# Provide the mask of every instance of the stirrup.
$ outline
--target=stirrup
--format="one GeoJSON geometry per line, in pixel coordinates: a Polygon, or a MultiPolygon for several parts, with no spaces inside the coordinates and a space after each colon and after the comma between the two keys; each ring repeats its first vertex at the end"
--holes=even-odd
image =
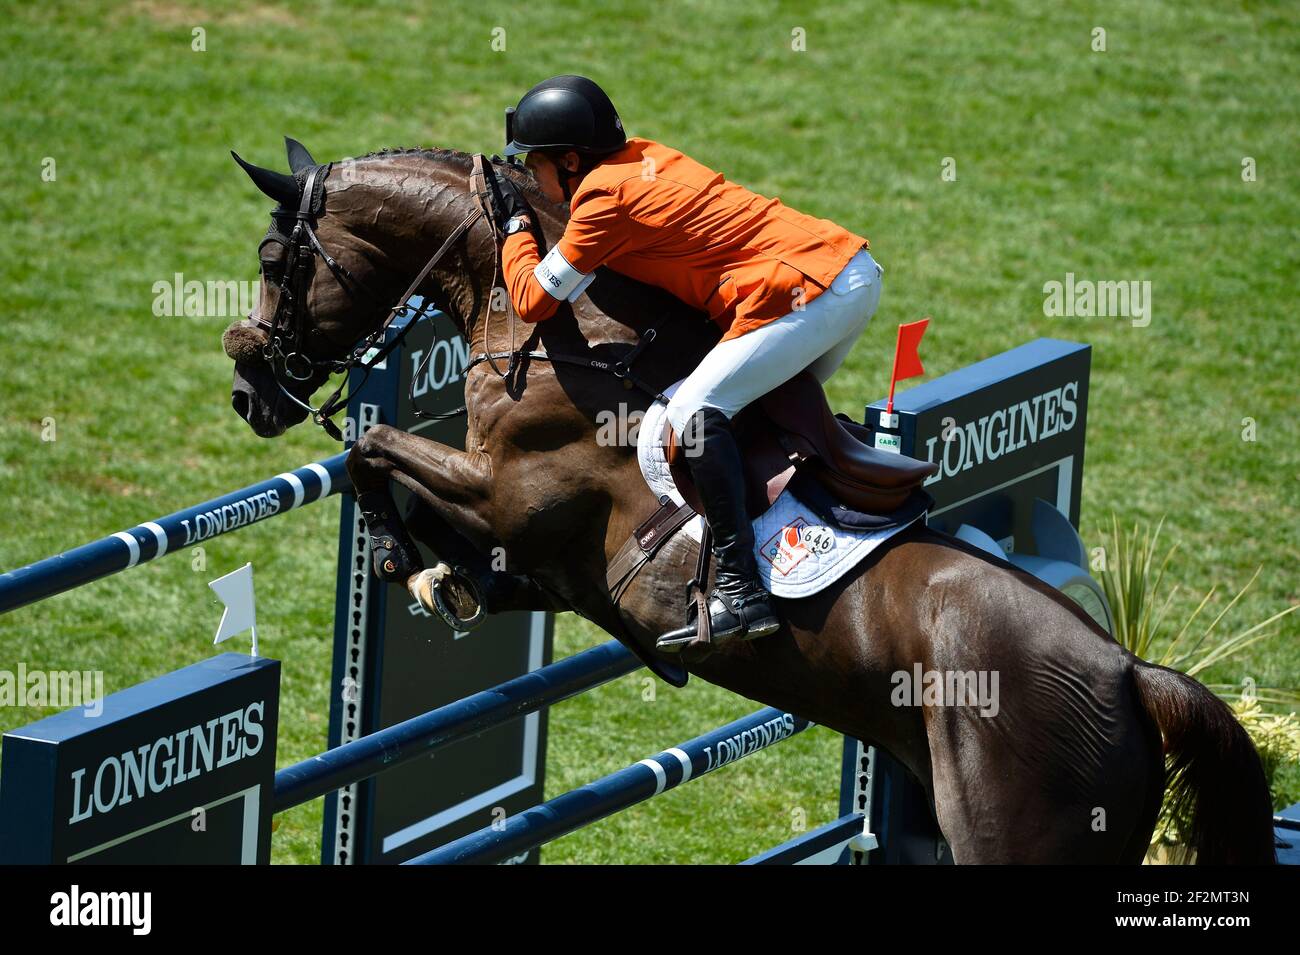
{"type": "MultiPolygon", "coordinates": [[[[737,604],[736,600],[716,589],[710,594],[707,606],[710,616],[710,646],[719,646],[736,639],[750,640],[776,632],[781,627],[767,593],[749,595],[744,604],[737,604]],[[729,614],[731,626],[718,629],[718,617],[729,614]],[[763,613],[754,604],[761,604],[768,613],[763,613]],[[715,601],[722,606],[715,610],[715,601]]],[[[656,643],[656,649],[665,653],[677,653],[698,640],[699,633],[697,605],[693,602],[688,610],[688,622],[686,626],[663,634],[656,643]]]]}

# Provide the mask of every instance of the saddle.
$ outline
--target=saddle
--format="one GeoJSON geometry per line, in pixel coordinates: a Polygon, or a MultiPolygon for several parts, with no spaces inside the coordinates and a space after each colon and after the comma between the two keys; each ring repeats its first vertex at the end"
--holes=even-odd
{"type": "MultiPolygon", "coordinates": [[[[814,479],[839,503],[853,510],[871,514],[889,514],[899,509],[937,468],[935,464],[871,447],[871,430],[832,413],[819,380],[805,370],[738,413],[732,422],[746,467],[746,505],[751,519],[759,516],[773,504],[798,471],[814,479]]],[[[704,511],[690,476],[684,453],[671,426],[666,424],[663,439],[672,478],[685,501],[699,514],[704,511]]]]}

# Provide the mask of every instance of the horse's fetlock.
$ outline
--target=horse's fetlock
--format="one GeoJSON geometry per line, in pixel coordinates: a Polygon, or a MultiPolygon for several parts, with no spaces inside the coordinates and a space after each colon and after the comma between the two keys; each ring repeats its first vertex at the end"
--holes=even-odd
{"type": "Polygon", "coordinates": [[[407,548],[394,536],[386,535],[372,536],[371,543],[375,573],[382,581],[402,583],[423,568],[413,548],[407,548]]]}

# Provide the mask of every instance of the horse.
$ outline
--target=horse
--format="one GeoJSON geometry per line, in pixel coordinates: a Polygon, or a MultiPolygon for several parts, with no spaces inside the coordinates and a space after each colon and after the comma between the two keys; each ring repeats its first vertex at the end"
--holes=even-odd
{"type": "MultiPolygon", "coordinates": [[[[225,351],[236,360],[231,404],[256,435],[271,437],[330,408],[312,409],[309,400],[333,373],[354,363],[414,288],[450,316],[475,356],[463,382],[468,428],[464,451],[380,424],[357,437],[347,465],[373,540],[377,575],[402,581],[425,569],[414,538],[428,545],[459,616],[527,609],[578,613],[626,644],[662,676],[679,686],[688,672],[743,696],[792,712],[889,752],[920,781],[956,863],[1141,863],[1168,787],[1190,826],[1188,837],[1200,864],[1274,862],[1270,796],[1261,763],[1248,736],[1225,704],[1188,675],[1143,661],[1123,648],[1066,596],[1006,562],[915,521],[832,586],[808,598],[776,601],[783,624],[776,634],[670,660],[653,648],[659,634],[680,625],[698,549],[687,534],[674,535],[616,599],[605,577],[617,549],[657,505],[638,468],[634,445],[597,438],[610,413],[644,411],[652,398],[603,370],[626,358],[652,327],[659,337],[636,356],[636,373],[652,393],[684,377],[719,336],[716,325],[670,296],[603,267],[586,293],[544,323],[528,326],[503,305],[496,233],[488,217],[475,214],[471,156],[445,149],[386,150],[336,164],[317,164],[303,146],[288,140],[291,175],[238,161],[262,192],[279,203],[259,252],[263,272],[258,309],[225,332],[225,351]],[[968,706],[892,706],[891,689],[917,666],[926,672],[994,673],[1000,682],[996,716],[968,706]],[[413,492],[409,513],[397,514],[390,481],[413,492]]],[[[502,163],[494,172],[513,178],[531,203],[546,247],[562,235],[569,210],[545,199],[526,169],[502,163]]]]}

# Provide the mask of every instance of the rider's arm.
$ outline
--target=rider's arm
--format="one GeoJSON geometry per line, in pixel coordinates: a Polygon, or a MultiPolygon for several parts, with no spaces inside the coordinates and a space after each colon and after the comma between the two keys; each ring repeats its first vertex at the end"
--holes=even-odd
{"type": "Polygon", "coordinates": [[[545,258],[541,258],[534,235],[526,230],[507,237],[503,246],[502,267],[511,301],[519,318],[528,323],[539,322],[553,315],[562,301],[573,301],[585,290],[596,268],[623,250],[630,233],[628,221],[615,196],[609,193],[593,191],[582,200],[575,209],[563,235],[545,258]]]}

